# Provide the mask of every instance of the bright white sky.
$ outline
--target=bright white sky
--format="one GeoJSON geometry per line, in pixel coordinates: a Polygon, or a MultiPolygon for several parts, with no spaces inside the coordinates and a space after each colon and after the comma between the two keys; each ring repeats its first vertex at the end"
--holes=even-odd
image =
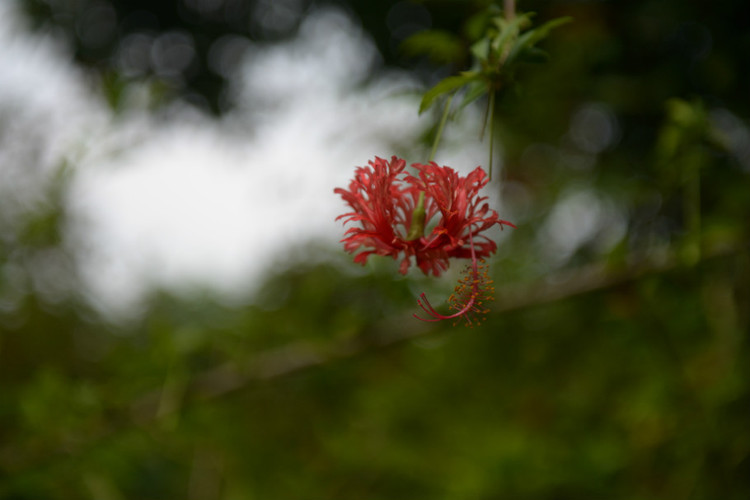
{"type": "MultiPolygon", "coordinates": [[[[430,117],[418,118],[416,93],[405,93],[419,87],[403,75],[394,74],[356,90],[371,64],[378,56],[373,45],[350,19],[337,11],[319,11],[306,20],[297,39],[281,45],[252,48],[236,82],[238,109],[219,123],[187,108],[176,108],[171,119],[158,121],[139,105],[137,92],[130,110],[116,119],[92,88],[85,74],[74,67],[59,40],[27,35],[7,5],[0,8],[0,68],[0,110],[21,102],[19,117],[43,136],[44,164],[52,165],[62,157],[71,158],[76,169],[69,202],[75,218],[68,232],[79,256],[93,302],[107,311],[131,312],[145,292],[153,286],[175,288],[187,284],[204,286],[229,295],[249,291],[286,249],[316,239],[336,245],[344,229],[333,219],[344,210],[343,202],[332,193],[334,186],[346,186],[355,166],[364,164],[374,156],[390,157],[394,143],[408,150],[430,117]]],[[[486,154],[472,129],[470,138],[454,128],[446,138],[463,145],[459,149],[435,159],[465,172],[484,162],[486,154]]],[[[0,183],[15,178],[0,172],[0,183]]],[[[0,169],[12,168],[1,160],[0,169]]],[[[409,163],[427,158],[407,158],[409,163]]]]}

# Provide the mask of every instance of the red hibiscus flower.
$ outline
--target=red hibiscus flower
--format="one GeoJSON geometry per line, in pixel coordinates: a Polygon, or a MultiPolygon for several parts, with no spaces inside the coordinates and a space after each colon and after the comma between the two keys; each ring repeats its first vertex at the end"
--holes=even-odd
{"type": "Polygon", "coordinates": [[[437,321],[462,317],[470,324],[477,322],[477,316],[487,313],[484,302],[492,299],[493,287],[482,259],[495,252],[497,245],[482,233],[495,225],[516,227],[509,222],[500,219],[478,192],[489,182],[485,173],[479,166],[464,178],[450,167],[434,164],[412,164],[417,176],[405,171],[405,161],[393,156],[390,162],[377,157],[365,167],[358,167],[348,189],[338,188],[334,190],[354,211],[341,215],[337,219],[345,218],[345,224],[354,223],[346,232],[342,242],[346,251],[355,254],[354,261],[364,265],[371,254],[401,258],[400,272],[405,275],[413,259],[424,273],[438,276],[449,267],[450,258],[468,258],[472,261],[449,300],[453,313],[445,315],[436,311],[423,293],[417,302],[430,318],[414,317],[426,321],[437,321]]]}
{"type": "Polygon", "coordinates": [[[463,178],[450,167],[441,167],[434,163],[412,165],[417,171],[418,177],[405,171],[405,161],[393,156],[390,162],[377,157],[365,167],[358,167],[348,189],[338,188],[334,190],[354,211],[341,215],[337,219],[345,218],[345,223],[359,223],[347,230],[343,241],[346,252],[355,253],[354,261],[364,265],[371,254],[402,258],[400,272],[405,275],[413,259],[424,273],[438,276],[449,267],[449,258],[485,258],[496,250],[496,244],[481,233],[496,224],[515,226],[499,217],[477,193],[489,181],[480,166],[463,178]],[[425,234],[425,227],[432,228],[425,234]]]}

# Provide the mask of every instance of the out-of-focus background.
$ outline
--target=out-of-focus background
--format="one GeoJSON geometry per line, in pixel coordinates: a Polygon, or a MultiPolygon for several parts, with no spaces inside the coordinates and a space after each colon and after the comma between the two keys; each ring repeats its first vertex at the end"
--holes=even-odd
{"type": "MultiPolygon", "coordinates": [[[[375,155],[426,162],[440,112],[417,113],[423,90],[469,65],[468,50],[488,1],[413,0],[7,0],[0,7],[0,496],[9,499],[395,499],[750,499],[750,223],[750,5],[746,1],[518,1],[518,11],[536,11],[535,23],[572,15],[541,44],[550,60],[520,68],[515,87],[495,103],[495,177],[486,190],[494,209],[519,228],[495,233],[500,250],[490,261],[497,296],[486,322],[477,328],[416,321],[416,297],[425,290],[436,305],[451,294],[460,264],[439,279],[397,272],[398,262],[374,258],[362,269],[337,244],[345,228],[333,219],[347,208],[332,192],[375,155]],[[410,36],[431,29],[427,44],[410,36]]],[[[449,122],[436,160],[464,173],[488,162],[488,139],[479,139],[485,103],[480,101],[449,122]]]]}

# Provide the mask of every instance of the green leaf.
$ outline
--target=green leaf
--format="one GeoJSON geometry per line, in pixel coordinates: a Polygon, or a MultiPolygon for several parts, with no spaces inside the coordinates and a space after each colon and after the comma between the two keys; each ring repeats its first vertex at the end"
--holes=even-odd
{"type": "Polygon", "coordinates": [[[473,71],[471,72],[465,72],[458,76],[447,77],[439,82],[425,93],[420,104],[419,113],[421,114],[432,106],[437,98],[444,94],[454,91],[471,82],[478,80],[482,76],[478,73],[473,71]]]}
{"type": "Polygon", "coordinates": [[[474,81],[468,84],[468,88],[467,91],[458,107],[457,111],[461,110],[484,95],[488,93],[488,89],[487,85],[485,81],[480,80],[478,81],[474,81]]]}
{"type": "Polygon", "coordinates": [[[486,38],[482,38],[470,46],[470,50],[471,54],[478,60],[485,61],[489,59],[490,49],[491,42],[486,38]]]}
{"type": "Polygon", "coordinates": [[[470,40],[475,41],[484,37],[487,31],[487,28],[492,19],[497,16],[500,12],[497,6],[491,5],[488,9],[480,11],[467,19],[463,26],[462,30],[465,36],[470,40]]]}
{"type": "Polygon", "coordinates": [[[519,37],[511,50],[506,62],[509,63],[518,57],[521,53],[530,49],[537,43],[548,36],[551,30],[559,26],[572,21],[572,17],[563,17],[561,18],[554,19],[532,30],[529,30],[519,37]]]}
{"type": "Polygon", "coordinates": [[[526,26],[530,21],[532,13],[528,13],[515,17],[512,21],[507,21],[502,18],[496,18],[496,24],[500,30],[499,35],[492,40],[492,50],[499,56],[504,52],[507,45],[517,38],[523,26],[526,26]]]}

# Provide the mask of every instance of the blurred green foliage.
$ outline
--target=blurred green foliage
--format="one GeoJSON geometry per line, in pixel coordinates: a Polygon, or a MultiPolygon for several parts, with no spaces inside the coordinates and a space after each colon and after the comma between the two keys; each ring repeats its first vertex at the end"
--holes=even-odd
{"type": "MultiPolygon", "coordinates": [[[[552,55],[543,68],[521,69],[522,92],[497,101],[497,139],[504,149],[501,214],[520,226],[504,233],[493,266],[499,296],[486,323],[475,329],[421,323],[411,317],[419,290],[445,294],[446,283],[398,275],[390,260],[359,270],[335,247],[325,264],[298,259],[268,277],[258,298],[244,305],[222,303],[209,293],[155,293],[138,319],[115,324],[91,310],[79,288],[74,250],[64,245],[66,175],[50,183],[45,203],[14,218],[0,217],[0,498],[16,499],[400,499],[750,499],[750,267],[749,240],[750,188],[747,131],[748,34],[727,20],[748,19],[746,3],[643,2],[521,2],[519,8],[538,11],[540,21],[570,14],[576,21],[551,33],[543,48],[552,55]]],[[[460,68],[461,26],[484,2],[434,2],[416,4],[434,14],[434,27],[456,35],[433,59],[453,65],[431,69],[439,76],[460,68]]],[[[358,2],[350,10],[373,13],[362,22],[385,47],[390,36],[377,2],[358,2]]],[[[31,2],[37,8],[54,9],[75,3],[31,2]]],[[[388,51],[387,63],[407,64],[388,51]]],[[[126,81],[117,79],[112,103],[126,81]]],[[[3,213],[10,213],[7,198],[0,198],[3,213]]]]}

